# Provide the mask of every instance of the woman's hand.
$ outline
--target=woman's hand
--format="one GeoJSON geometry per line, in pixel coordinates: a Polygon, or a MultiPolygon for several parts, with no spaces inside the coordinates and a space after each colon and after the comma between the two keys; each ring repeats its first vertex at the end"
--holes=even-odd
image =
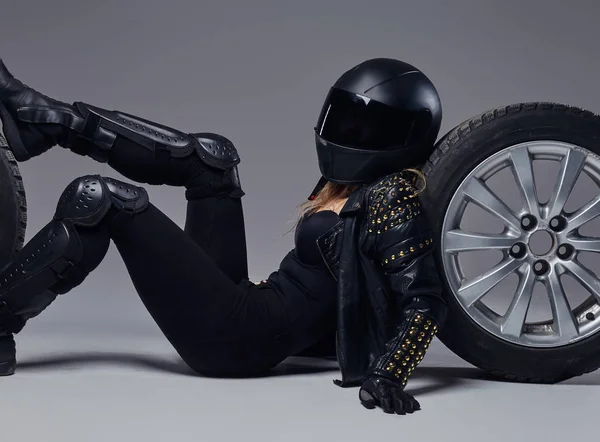
{"type": "Polygon", "coordinates": [[[267,280],[266,279],[259,282],[256,282],[253,284],[258,285],[259,285],[263,283],[267,283],[267,280]]]}
{"type": "Polygon", "coordinates": [[[368,377],[362,385],[359,392],[359,398],[362,404],[365,408],[370,409],[380,406],[385,413],[402,415],[412,413],[420,409],[420,404],[413,396],[405,392],[401,386],[392,381],[376,375],[373,375],[368,377]]]}

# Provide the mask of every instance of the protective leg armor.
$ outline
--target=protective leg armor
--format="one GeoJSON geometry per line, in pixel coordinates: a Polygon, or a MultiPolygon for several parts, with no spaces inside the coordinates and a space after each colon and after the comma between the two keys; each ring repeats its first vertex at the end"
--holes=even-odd
{"type": "Polygon", "coordinates": [[[100,162],[108,162],[114,145],[118,137],[129,140],[134,148],[141,148],[150,151],[159,163],[168,165],[170,158],[184,158],[195,154],[208,166],[224,171],[226,181],[233,184],[235,193],[241,194],[237,165],[240,161],[238,153],[232,142],[223,136],[215,133],[188,133],[123,112],[104,109],[81,102],[71,104],[59,101],[42,94],[15,78],[0,59],[0,118],[3,124],[4,134],[13,153],[18,161],[24,161],[41,154],[57,144],[78,154],[88,156],[100,162]]]}
{"type": "MultiPolygon", "coordinates": [[[[12,334],[20,332],[28,320],[38,315],[52,303],[59,294],[65,293],[82,283],[88,273],[79,266],[85,253],[77,229],[79,227],[95,227],[108,216],[113,216],[122,210],[134,214],[145,210],[150,203],[145,189],[110,178],[90,175],[73,180],[60,197],[53,220],[29,241],[13,261],[0,272],[0,375],[8,375],[14,373],[15,363],[15,352],[12,334]]],[[[109,246],[107,239],[104,255],[109,246]]]]}

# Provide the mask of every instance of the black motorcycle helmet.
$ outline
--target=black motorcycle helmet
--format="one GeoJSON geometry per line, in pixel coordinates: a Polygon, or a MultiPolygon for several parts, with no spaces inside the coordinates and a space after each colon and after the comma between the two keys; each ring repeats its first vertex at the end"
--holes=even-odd
{"type": "Polygon", "coordinates": [[[313,199],[327,181],[343,184],[354,184],[369,183],[383,176],[405,168],[418,166],[425,162],[431,154],[440,129],[442,114],[441,102],[437,90],[427,76],[415,67],[399,60],[387,58],[376,58],[365,61],[344,73],[331,88],[324,103],[315,128],[316,145],[319,165],[322,176],[309,199],[313,199]]]}

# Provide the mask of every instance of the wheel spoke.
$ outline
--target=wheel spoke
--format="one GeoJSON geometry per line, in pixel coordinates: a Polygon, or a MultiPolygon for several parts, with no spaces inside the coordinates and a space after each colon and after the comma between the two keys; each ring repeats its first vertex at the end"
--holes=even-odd
{"type": "Polygon", "coordinates": [[[575,249],[579,251],[596,252],[600,252],[600,238],[590,237],[588,238],[577,237],[573,238],[569,238],[569,242],[575,249]]]}
{"type": "Polygon", "coordinates": [[[586,158],[586,154],[578,150],[570,149],[561,162],[561,169],[559,173],[558,179],[552,194],[547,204],[548,210],[546,216],[548,219],[561,214],[565,204],[570,195],[583,167],[586,158]]]}
{"type": "Polygon", "coordinates": [[[535,282],[535,276],[530,266],[527,266],[525,271],[520,277],[519,284],[514,298],[505,315],[501,328],[503,334],[510,335],[514,337],[520,337],[524,326],[531,301],[535,282]]]}
{"type": "Polygon", "coordinates": [[[584,224],[594,219],[600,215],[600,195],[595,198],[579,209],[568,216],[568,223],[570,231],[576,230],[584,224]]]}
{"type": "Polygon", "coordinates": [[[462,284],[458,291],[457,295],[470,307],[489,292],[494,287],[518,268],[521,262],[511,258],[503,261],[484,274],[468,282],[462,284]]]}
{"type": "Polygon", "coordinates": [[[512,169],[518,186],[526,203],[528,212],[532,215],[538,217],[540,216],[539,204],[532,167],[532,163],[528,148],[526,147],[511,150],[509,156],[512,163],[512,169]]]}
{"type": "Polygon", "coordinates": [[[600,281],[597,276],[576,260],[569,261],[566,261],[561,264],[569,273],[593,295],[596,301],[600,303],[600,281]]]}
{"type": "Polygon", "coordinates": [[[578,327],[562,285],[558,274],[553,273],[545,282],[553,316],[555,329],[556,333],[562,338],[569,339],[579,336],[578,327]]]}
{"type": "Polygon", "coordinates": [[[487,186],[480,180],[476,178],[472,178],[465,188],[464,191],[465,196],[467,197],[486,211],[499,217],[515,230],[520,230],[520,223],[516,216],[508,206],[487,186]]]}
{"type": "Polygon", "coordinates": [[[446,232],[444,239],[444,250],[448,252],[454,252],[478,250],[501,249],[509,249],[514,243],[517,238],[506,235],[481,234],[464,232],[460,229],[456,229],[451,231],[446,232]]]}

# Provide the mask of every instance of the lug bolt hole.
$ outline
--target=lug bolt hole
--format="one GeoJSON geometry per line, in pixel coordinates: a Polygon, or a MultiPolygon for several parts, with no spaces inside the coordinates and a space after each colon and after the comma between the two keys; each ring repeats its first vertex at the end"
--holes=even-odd
{"type": "Polygon", "coordinates": [[[557,251],[557,255],[560,259],[564,260],[568,259],[572,256],[574,252],[574,247],[569,244],[562,244],[558,247],[557,251]]]}
{"type": "Polygon", "coordinates": [[[536,218],[531,215],[526,215],[521,218],[521,225],[524,230],[529,231],[533,229],[537,226],[537,222],[536,218]]]}
{"type": "Polygon", "coordinates": [[[526,253],[527,249],[525,244],[521,242],[516,242],[511,248],[509,254],[514,258],[519,259],[524,257],[526,253]]]}
{"type": "Polygon", "coordinates": [[[562,231],[566,226],[567,223],[565,218],[561,216],[557,216],[553,218],[552,218],[549,223],[549,227],[554,231],[559,232],[557,231],[562,231]]]}
{"type": "Polygon", "coordinates": [[[588,321],[593,321],[595,318],[595,314],[591,312],[590,312],[586,314],[586,319],[590,320],[588,321]]]}
{"type": "Polygon", "coordinates": [[[550,269],[550,266],[547,261],[543,260],[539,260],[534,263],[533,267],[534,273],[538,276],[542,276],[548,273],[550,269]]]}

